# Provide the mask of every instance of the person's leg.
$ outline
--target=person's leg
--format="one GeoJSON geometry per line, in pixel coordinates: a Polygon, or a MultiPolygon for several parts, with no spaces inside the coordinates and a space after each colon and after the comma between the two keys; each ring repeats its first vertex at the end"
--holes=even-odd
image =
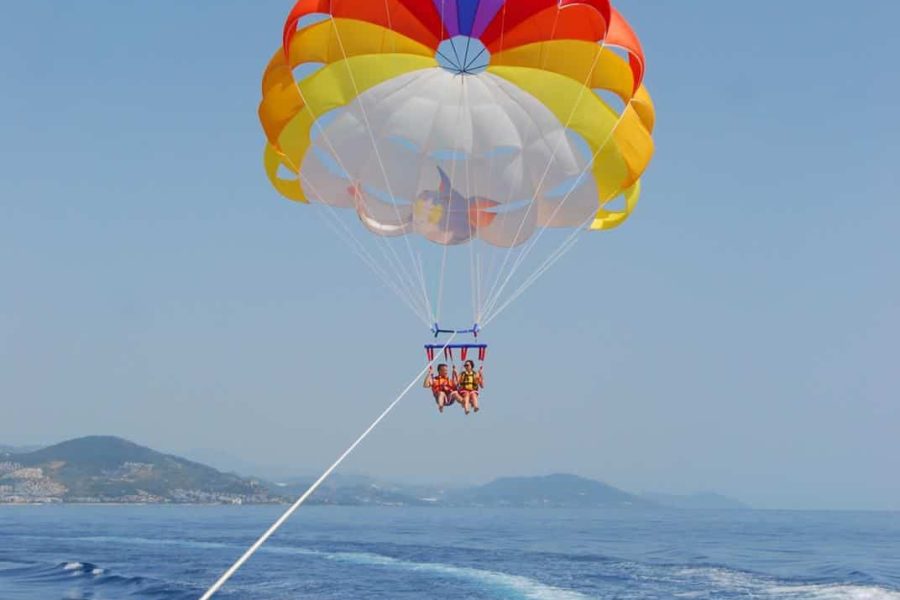
{"type": "Polygon", "coordinates": [[[438,408],[439,412],[443,413],[444,406],[446,402],[446,394],[443,392],[435,392],[434,395],[438,408]]]}
{"type": "Polygon", "coordinates": [[[475,412],[479,412],[478,397],[478,392],[473,391],[469,393],[469,400],[472,407],[475,412]]]}
{"type": "Polygon", "coordinates": [[[464,391],[460,392],[453,392],[456,396],[457,401],[463,406],[464,411],[466,415],[469,414],[469,407],[468,392],[464,391]]]}

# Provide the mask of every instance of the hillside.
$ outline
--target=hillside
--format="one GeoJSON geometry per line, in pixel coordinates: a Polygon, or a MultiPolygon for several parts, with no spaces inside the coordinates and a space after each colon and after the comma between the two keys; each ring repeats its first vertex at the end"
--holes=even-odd
{"type": "MultiPolygon", "coordinates": [[[[599,508],[603,507],[646,508],[657,506],[654,502],[623,491],[601,482],[567,474],[556,474],[547,476],[498,478],[482,486],[449,488],[445,486],[409,485],[396,484],[362,476],[334,476],[323,484],[309,502],[318,504],[353,505],[496,507],[516,508],[520,507],[599,508]]],[[[291,496],[300,495],[314,479],[302,478],[273,488],[277,492],[291,496]]]]}
{"type": "MultiPolygon", "coordinates": [[[[0,503],[44,502],[189,503],[261,503],[284,502],[301,494],[316,478],[304,477],[273,483],[226,473],[200,463],[150,449],[120,438],[108,436],[89,436],[30,451],[0,451],[0,503]]],[[[311,504],[359,506],[557,507],[562,508],[744,508],[741,503],[713,493],[679,496],[656,494],[634,495],[602,482],[566,474],[529,477],[503,477],[481,486],[457,488],[437,485],[409,485],[387,482],[361,475],[337,474],[326,480],[310,499],[311,504]]]]}
{"type": "Polygon", "coordinates": [[[210,502],[271,502],[279,499],[257,481],[226,474],[204,465],[155,451],[120,438],[108,436],[91,436],[72,440],[30,452],[5,454],[0,463],[0,502],[20,501],[205,503],[210,502]]]}
{"type": "MultiPolygon", "coordinates": [[[[366,505],[397,506],[423,506],[436,504],[444,492],[440,486],[405,485],[388,482],[361,475],[343,475],[337,473],[328,478],[308,501],[312,504],[359,506],[366,505]]],[[[273,492],[292,497],[300,496],[316,478],[310,477],[291,480],[284,483],[274,484],[270,488],[273,492]]]]}
{"type": "Polygon", "coordinates": [[[602,507],[622,507],[635,508],[656,506],[654,503],[604,483],[568,474],[555,474],[546,476],[499,478],[485,485],[458,491],[448,494],[446,501],[453,504],[468,504],[482,506],[536,507],[571,507],[575,508],[602,507]]]}

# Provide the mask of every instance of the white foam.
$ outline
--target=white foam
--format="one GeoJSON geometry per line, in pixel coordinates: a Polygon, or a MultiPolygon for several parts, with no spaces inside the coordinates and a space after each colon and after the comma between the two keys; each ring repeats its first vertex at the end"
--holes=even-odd
{"type": "MultiPolygon", "coordinates": [[[[673,592],[672,596],[683,598],[714,597],[720,592],[742,592],[748,597],[784,600],[900,600],[900,592],[875,586],[844,584],[792,584],[769,577],[717,567],[683,567],[661,572],[658,567],[643,566],[642,579],[667,579],[672,583],[683,583],[692,580],[691,588],[703,587],[704,592],[689,591],[673,592]]],[[[273,553],[302,555],[343,562],[380,566],[415,572],[436,574],[479,582],[508,591],[528,600],[585,600],[590,597],[573,590],[555,587],[524,576],[449,564],[409,561],[375,553],[359,552],[327,552],[298,547],[276,546],[264,546],[260,551],[273,553]]],[[[99,536],[76,539],[93,542],[183,546],[204,549],[240,547],[232,543],[193,541],[181,539],[99,536]]],[[[65,571],[83,570],[83,563],[71,562],[64,566],[65,571]]],[[[102,574],[103,569],[95,569],[94,575],[102,574]]]]}
{"type": "Polygon", "coordinates": [[[769,586],[768,591],[777,597],[816,600],[900,600],[900,592],[893,591],[873,586],[864,586],[844,584],[816,584],[812,585],[779,585],[769,586]]]}
{"type": "Polygon", "coordinates": [[[97,576],[101,575],[105,573],[105,570],[102,568],[94,568],[91,573],[92,575],[97,576]]]}
{"type": "Polygon", "coordinates": [[[874,586],[847,584],[793,584],[782,582],[764,576],[712,567],[678,569],[677,576],[703,579],[709,582],[715,588],[731,592],[738,591],[744,592],[750,597],[772,598],[788,600],[900,600],[900,592],[874,586]]]}
{"type": "MultiPolygon", "coordinates": [[[[387,567],[417,572],[437,574],[476,581],[489,585],[511,591],[528,600],[584,600],[589,597],[576,591],[552,586],[524,576],[441,563],[413,562],[374,553],[356,552],[326,552],[297,547],[275,546],[264,546],[261,551],[266,552],[303,555],[338,561],[387,567]]],[[[233,544],[160,538],[130,538],[110,536],[81,537],[81,541],[160,545],[174,545],[197,548],[231,548],[233,544]]]]}
{"type": "Polygon", "coordinates": [[[528,577],[495,571],[466,567],[456,566],[452,564],[408,561],[374,553],[356,552],[322,552],[297,548],[276,547],[280,549],[310,555],[316,555],[332,560],[401,569],[414,572],[435,574],[474,581],[511,591],[524,598],[531,600],[585,600],[589,597],[576,591],[552,586],[528,577]]]}

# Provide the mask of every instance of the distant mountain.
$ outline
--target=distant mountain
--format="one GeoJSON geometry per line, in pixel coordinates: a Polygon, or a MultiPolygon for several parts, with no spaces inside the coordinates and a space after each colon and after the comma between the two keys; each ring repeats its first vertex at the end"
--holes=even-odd
{"type": "MultiPolygon", "coordinates": [[[[442,486],[422,485],[406,485],[383,481],[363,475],[352,475],[332,474],[318,489],[308,502],[315,504],[346,505],[418,506],[433,505],[440,502],[446,492],[446,488],[442,486]]],[[[292,479],[274,484],[270,484],[270,489],[275,493],[295,497],[300,495],[315,481],[315,477],[292,479]]]]}
{"type": "Polygon", "coordinates": [[[499,478],[485,485],[453,492],[448,494],[445,501],[451,504],[465,504],[483,506],[534,507],[613,507],[646,508],[656,506],[653,502],[601,482],[568,474],[555,474],[544,476],[499,478]]]}
{"type": "MultiPolygon", "coordinates": [[[[334,475],[323,483],[314,496],[310,498],[310,503],[344,505],[443,506],[516,507],[615,507],[646,508],[657,506],[654,502],[623,491],[601,482],[565,474],[547,476],[499,478],[485,485],[470,487],[455,487],[432,485],[405,485],[381,481],[370,477],[355,475],[350,476],[334,475]]],[[[293,497],[302,494],[314,480],[311,476],[271,485],[273,492],[293,497]]]]}
{"type": "Polygon", "coordinates": [[[161,453],[120,438],[108,436],[92,436],[71,440],[31,452],[6,454],[0,463],[0,502],[31,501],[102,502],[157,502],[194,503],[221,502],[235,503],[250,502],[272,502],[281,499],[257,481],[223,473],[210,467],[174,456],[161,453]]]}
{"type": "MultiPolygon", "coordinates": [[[[210,503],[262,503],[283,502],[298,497],[316,478],[302,477],[273,483],[223,472],[209,466],[148,448],[120,438],[108,436],[90,436],[31,451],[0,452],[0,503],[25,502],[210,503]]],[[[679,496],[659,494],[634,495],[599,481],[568,474],[527,477],[503,477],[481,486],[461,487],[396,484],[361,475],[333,474],[310,498],[310,504],[341,505],[526,507],[600,508],[604,507],[649,508],[664,506],[682,508],[747,508],[739,502],[714,493],[679,496]]]]}
{"type": "Polygon", "coordinates": [[[707,492],[684,495],[678,495],[646,492],[641,494],[641,497],[668,508],[708,510],[719,509],[749,509],[749,506],[740,501],[717,493],[707,492]]]}

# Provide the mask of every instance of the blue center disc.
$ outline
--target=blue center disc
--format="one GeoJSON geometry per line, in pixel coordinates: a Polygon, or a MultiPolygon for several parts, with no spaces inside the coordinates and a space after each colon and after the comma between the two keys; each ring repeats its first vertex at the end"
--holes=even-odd
{"type": "Polygon", "coordinates": [[[482,42],[478,39],[460,35],[443,41],[439,46],[436,53],[436,59],[441,67],[455,74],[463,75],[478,74],[485,70],[490,62],[490,54],[482,42]]]}

